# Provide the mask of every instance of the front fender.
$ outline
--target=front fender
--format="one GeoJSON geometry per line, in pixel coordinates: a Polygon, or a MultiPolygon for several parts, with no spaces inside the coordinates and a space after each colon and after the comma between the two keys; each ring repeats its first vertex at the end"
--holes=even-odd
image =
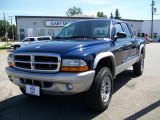
{"type": "Polygon", "coordinates": [[[113,71],[112,75],[113,73],[113,79],[115,77],[115,73],[116,63],[114,54],[111,52],[101,52],[103,53],[99,53],[95,58],[94,62],[93,69],[97,69],[96,68],[99,62],[100,61],[104,58],[108,58],[107,57],[111,58],[113,68],[112,72],[113,71]]]}

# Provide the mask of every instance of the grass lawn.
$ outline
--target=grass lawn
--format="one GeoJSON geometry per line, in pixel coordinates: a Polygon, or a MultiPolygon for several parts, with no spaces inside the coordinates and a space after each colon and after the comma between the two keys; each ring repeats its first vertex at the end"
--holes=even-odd
{"type": "Polygon", "coordinates": [[[10,47],[11,43],[10,43],[0,46],[0,50],[6,49],[10,47]]]}

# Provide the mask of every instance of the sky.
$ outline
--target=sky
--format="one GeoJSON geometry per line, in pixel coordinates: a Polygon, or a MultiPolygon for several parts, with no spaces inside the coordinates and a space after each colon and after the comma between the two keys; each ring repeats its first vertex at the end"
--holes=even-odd
{"type": "MultiPolygon", "coordinates": [[[[74,6],[81,8],[84,15],[92,15],[96,16],[96,15],[98,11],[103,12],[108,16],[106,17],[110,17],[111,11],[114,15],[116,9],[118,8],[120,15],[123,19],[129,19],[146,20],[150,20],[151,18],[151,0],[0,0],[0,19],[3,19],[3,13],[5,13],[6,17],[6,18],[9,22],[10,20],[9,16],[21,15],[38,16],[66,16],[66,13],[68,9],[74,6]]],[[[160,19],[160,0],[155,0],[156,4],[155,6],[157,9],[157,14],[159,15],[154,15],[154,19],[160,19]]],[[[15,23],[15,19],[13,19],[13,23],[15,23]]]]}

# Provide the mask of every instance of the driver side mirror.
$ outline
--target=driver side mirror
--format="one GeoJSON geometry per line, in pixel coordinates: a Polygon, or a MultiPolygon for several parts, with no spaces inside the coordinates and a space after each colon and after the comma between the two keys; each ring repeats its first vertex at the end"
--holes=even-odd
{"type": "Polygon", "coordinates": [[[115,41],[120,38],[126,38],[127,36],[125,32],[117,32],[117,33],[114,37],[114,41],[115,41]]]}

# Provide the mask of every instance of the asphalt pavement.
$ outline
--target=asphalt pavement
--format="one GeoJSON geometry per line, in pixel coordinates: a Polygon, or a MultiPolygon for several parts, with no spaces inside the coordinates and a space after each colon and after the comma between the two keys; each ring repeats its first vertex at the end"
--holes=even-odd
{"type": "Polygon", "coordinates": [[[123,120],[121,119],[129,120],[133,120],[137,119],[142,120],[160,120],[160,53],[160,43],[153,43],[147,44],[146,51],[145,67],[143,75],[139,77],[135,77],[133,73],[132,68],[130,68],[125,71],[117,76],[114,85],[114,93],[110,104],[107,110],[103,112],[99,112],[93,111],[87,108],[84,103],[83,96],[79,95],[71,96],[46,96],[33,98],[29,98],[21,93],[18,87],[10,82],[5,72],[5,68],[7,65],[7,56],[10,50],[1,50],[0,53],[0,120],[88,120],[92,119],[97,120],[123,120]]]}

